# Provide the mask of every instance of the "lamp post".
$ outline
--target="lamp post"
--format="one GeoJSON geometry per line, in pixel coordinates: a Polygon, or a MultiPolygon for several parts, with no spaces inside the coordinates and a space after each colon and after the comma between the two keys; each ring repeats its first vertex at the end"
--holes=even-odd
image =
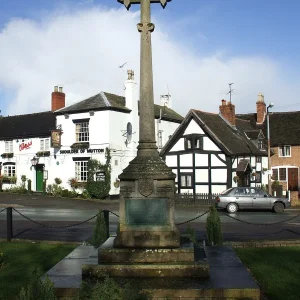
{"type": "Polygon", "coordinates": [[[38,162],[38,157],[37,159],[34,155],[33,159],[31,159],[31,162],[32,166],[36,167],[34,166],[36,166],[38,162]]]}
{"type": "Polygon", "coordinates": [[[268,193],[271,194],[271,166],[270,155],[271,151],[270,140],[270,133],[269,116],[269,109],[273,107],[274,105],[275,104],[271,103],[267,106],[267,129],[268,147],[268,193]]]}

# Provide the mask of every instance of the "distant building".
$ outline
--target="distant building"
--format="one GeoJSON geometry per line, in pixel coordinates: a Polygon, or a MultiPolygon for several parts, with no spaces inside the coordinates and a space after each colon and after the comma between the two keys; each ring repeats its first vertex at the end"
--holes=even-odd
{"type": "MultiPolygon", "coordinates": [[[[120,173],[136,155],[139,137],[138,86],[134,79],[134,71],[128,70],[128,79],[125,83],[125,97],[103,92],[69,106],[65,106],[65,96],[62,87],[55,87],[51,99],[51,111],[34,114],[4,117],[0,118],[0,151],[1,155],[0,162],[1,167],[0,174],[4,175],[7,180],[3,187],[12,185],[11,178],[17,177],[17,184],[21,184],[21,175],[26,175],[27,179],[32,179],[32,191],[41,191],[43,187],[43,178],[47,178],[47,184],[53,184],[56,177],[62,179],[62,187],[70,189],[68,183],[69,179],[74,178],[80,182],[85,182],[87,178],[87,164],[89,159],[96,159],[103,163],[105,162],[105,149],[109,147],[111,154],[111,189],[110,194],[119,194],[119,188],[114,185],[120,173]],[[36,166],[32,166],[32,159],[36,158],[36,166]]],[[[161,105],[154,105],[157,142],[160,150],[179,125],[184,118],[171,109],[171,96],[161,96],[161,105]]]]}
{"type": "MultiPolygon", "coordinates": [[[[272,178],[272,182],[277,181],[283,186],[283,190],[295,191],[299,191],[299,178],[300,156],[300,111],[293,111],[291,112],[272,112],[269,114],[270,134],[270,141],[272,154],[271,156],[272,178]]],[[[266,104],[265,104],[263,95],[259,94],[256,113],[236,115],[237,117],[248,121],[255,129],[263,131],[265,137],[267,138],[266,104]]]]}

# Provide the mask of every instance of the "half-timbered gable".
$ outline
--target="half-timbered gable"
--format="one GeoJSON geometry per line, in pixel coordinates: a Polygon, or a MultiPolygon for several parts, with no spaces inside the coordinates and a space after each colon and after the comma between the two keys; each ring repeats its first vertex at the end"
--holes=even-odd
{"type": "MultiPolygon", "coordinates": [[[[253,143],[254,138],[250,139],[246,133],[255,130],[249,121],[235,118],[230,119],[234,124],[228,121],[224,115],[209,113],[197,110],[190,110],[184,120],[162,150],[160,154],[165,160],[167,165],[171,167],[176,176],[176,183],[179,193],[218,193],[230,187],[235,186],[239,183],[244,185],[259,186],[263,183],[267,183],[267,179],[264,175],[264,169],[267,165],[267,152],[258,148],[256,143],[253,143]]],[[[260,131],[256,132],[256,142],[260,134],[260,131]]]]}

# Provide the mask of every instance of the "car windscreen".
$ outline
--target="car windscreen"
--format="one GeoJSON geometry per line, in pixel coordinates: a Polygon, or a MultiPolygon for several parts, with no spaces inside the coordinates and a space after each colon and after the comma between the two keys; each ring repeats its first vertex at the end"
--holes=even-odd
{"type": "Polygon", "coordinates": [[[228,195],[233,189],[234,188],[230,188],[226,190],[222,192],[221,191],[221,195],[228,195]]]}

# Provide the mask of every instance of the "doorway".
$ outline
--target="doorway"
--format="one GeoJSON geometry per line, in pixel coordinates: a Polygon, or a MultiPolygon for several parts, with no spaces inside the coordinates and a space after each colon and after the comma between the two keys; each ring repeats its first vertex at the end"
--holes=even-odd
{"type": "Polygon", "coordinates": [[[298,168],[288,168],[288,190],[293,191],[298,191],[298,168]]]}
{"type": "Polygon", "coordinates": [[[44,166],[43,164],[39,164],[37,165],[36,166],[36,191],[38,192],[42,192],[43,190],[43,174],[44,166]]]}

